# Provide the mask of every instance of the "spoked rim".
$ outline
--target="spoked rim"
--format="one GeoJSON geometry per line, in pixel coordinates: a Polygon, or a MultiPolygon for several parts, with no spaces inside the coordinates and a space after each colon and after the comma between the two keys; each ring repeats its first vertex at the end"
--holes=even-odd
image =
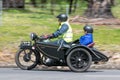
{"type": "Polygon", "coordinates": [[[91,56],[87,50],[81,48],[77,48],[77,49],[72,50],[67,57],[67,63],[71,70],[78,72],[86,71],[90,66],[92,61],[92,60],[91,56]]]}
{"type": "Polygon", "coordinates": [[[30,49],[23,49],[19,51],[18,52],[16,55],[16,61],[15,59],[17,66],[18,64],[18,67],[22,68],[20,69],[28,70],[33,68],[37,65],[36,60],[36,56],[34,52],[30,49]]]}

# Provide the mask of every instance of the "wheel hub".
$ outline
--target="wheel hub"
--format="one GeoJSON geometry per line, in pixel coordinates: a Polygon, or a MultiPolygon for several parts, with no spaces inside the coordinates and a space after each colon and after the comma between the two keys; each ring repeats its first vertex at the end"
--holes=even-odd
{"type": "Polygon", "coordinates": [[[23,58],[23,59],[25,62],[29,62],[31,59],[29,54],[25,54],[23,58]]]}
{"type": "Polygon", "coordinates": [[[79,57],[78,61],[80,62],[81,60],[79,57]]]}

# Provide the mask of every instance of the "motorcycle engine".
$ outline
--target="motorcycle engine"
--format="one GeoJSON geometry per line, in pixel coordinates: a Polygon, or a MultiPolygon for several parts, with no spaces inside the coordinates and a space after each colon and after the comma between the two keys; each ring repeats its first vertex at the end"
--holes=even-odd
{"type": "Polygon", "coordinates": [[[58,65],[58,61],[55,60],[47,57],[45,56],[43,56],[42,61],[43,59],[43,64],[47,66],[54,66],[58,65]]]}

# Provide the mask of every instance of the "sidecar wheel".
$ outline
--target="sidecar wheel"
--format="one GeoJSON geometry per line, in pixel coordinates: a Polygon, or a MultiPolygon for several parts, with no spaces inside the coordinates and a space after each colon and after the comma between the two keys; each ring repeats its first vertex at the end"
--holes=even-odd
{"type": "Polygon", "coordinates": [[[69,67],[72,71],[79,72],[83,72],[87,70],[90,66],[92,62],[92,58],[90,54],[86,49],[81,48],[78,48],[74,49],[68,54],[67,59],[67,63],[69,67]]]}
{"type": "Polygon", "coordinates": [[[24,70],[30,70],[36,67],[38,59],[37,61],[37,57],[34,51],[29,49],[21,49],[16,53],[15,57],[15,61],[18,67],[24,70]]]}

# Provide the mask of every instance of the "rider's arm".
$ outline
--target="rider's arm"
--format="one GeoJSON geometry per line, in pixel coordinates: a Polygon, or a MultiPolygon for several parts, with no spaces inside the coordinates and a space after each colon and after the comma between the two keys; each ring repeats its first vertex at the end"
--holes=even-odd
{"type": "Polygon", "coordinates": [[[67,24],[63,24],[62,27],[55,32],[53,33],[54,37],[57,37],[65,33],[68,29],[68,25],[67,24]]]}

